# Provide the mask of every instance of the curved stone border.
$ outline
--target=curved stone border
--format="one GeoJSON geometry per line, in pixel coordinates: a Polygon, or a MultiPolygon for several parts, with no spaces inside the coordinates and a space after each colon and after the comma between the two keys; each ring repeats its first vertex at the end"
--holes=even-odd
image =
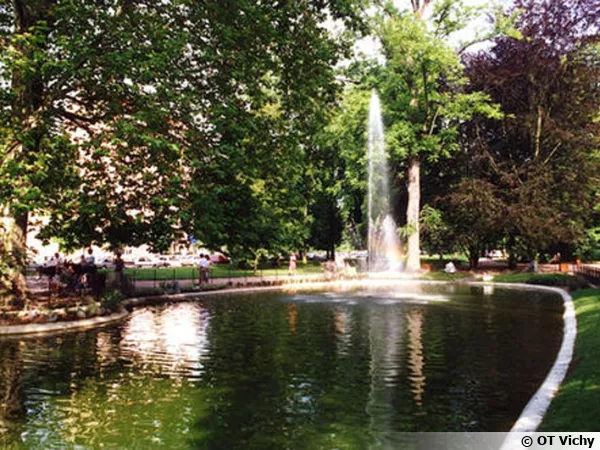
{"type": "Polygon", "coordinates": [[[573,356],[577,329],[577,323],[574,305],[571,297],[565,290],[554,287],[520,284],[522,283],[491,283],[495,286],[511,288],[543,290],[556,293],[562,296],[564,306],[563,321],[563,339],[556,359],[545,379],[528,403],[511,429],[510,433],[524,433],[533,432],[539,427],[548,408],[558,389],[565,378],[573,356]]]}
{"type": "Polygon", "coordinates": [[[114,323],[122,320],[129,315],[128,310],[111,314],[111,315],[65,322],[60,322],[36,324],[13,325],[0,327],[0,339],[7,337],[13,337],[18,338],[30,336],[63,333],[71,331],[78,331],[86,329],[95,328],[114,323]]]}
{"type": "MultiPolygon", "coordinates": [[[[540,424],[552,400],[565,377],[573,356],[577,327],[576,317],[572,298],[567,292],[559,288],[518,283],[482,283],[462,282],[472,286],[484,286],[488,285],[511,289],[532,290],[553,292],[562,296],[565,310],[563,317],[564,322],[562,343],[556,360],[541,386],[532,397],[509,432],[534,432],[540,424]]],[[[274,286],[264,286],[244,288],[220,289],[219,290],[134,298],[124,301],[125,306],[142,306],[149,303],[160,301],[183,301],[193,298],[215,295],[322,288],[332,286],[361,286],[365,284],[381,286],[403,284],[454,284],[450,282],[410,279],[370,278],[366,279],[330,281],[326,282],[316,282],[292,283],[274,286]]],[[[77,321],[41,324],[34,324],[0,327],[0,338],[7,336],[21,337],[31,335],[66,332],[97,327],[117,322],[127,317],[129,313],[126,311],[108,316],[85,319],[77,321]]]]}

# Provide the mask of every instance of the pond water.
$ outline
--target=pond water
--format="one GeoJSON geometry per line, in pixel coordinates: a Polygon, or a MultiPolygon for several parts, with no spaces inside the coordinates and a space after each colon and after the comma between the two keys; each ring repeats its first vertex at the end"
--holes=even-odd
{"type": "Polygon", "coordinates": [[[562,301],[558,295],[475,286],[412,286],[344,289],[326,292],[266,293],[205,298],[187,302],[140,308],[118,326],[48,338],[0,341],[0,448],[195,448],[228,449],[396,448],[404,431],[508,431],[554,362],[562,337],[562,301]]]}

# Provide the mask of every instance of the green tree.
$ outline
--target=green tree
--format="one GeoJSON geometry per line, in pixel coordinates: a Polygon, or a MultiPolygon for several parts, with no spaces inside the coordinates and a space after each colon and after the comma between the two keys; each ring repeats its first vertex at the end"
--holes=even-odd
{"type": "Polygon", "coordinates": [[[149,242],[157,249],[165,249],[174,235],[182,230],[192,233],[213,247],[225,247],[245,257],[265,248],[300,246],[307,235],[307,204],[301,178],[306,165],[305,149],[312,133],[323,123],[324,113],[337,95],[333,66],[349,47],[346,37],[331,35],[322,24],[330,18],[343,22],[349,32],[363,29],[362,2],[334,0],[277,4],[266,2],[209,2],[125,0],[99,1],[16,0],[0,6],[0,79],[9,82],[0,84],[0,139],[0,204],[14,234],[9,250],[18,268],[24,268],[26,234],[30,215],[49,215],[50,221],[42,233],[45,238],[58,237],[66,248],[107,243],[116,246],[149,242]]]}
{"type": "Polygon", "coordinates": [[[422,238],[423,248],[430,253],[437,253],[442,260],[444,253],[452,252],[456,246],[454,237],[451,229],[445,218],[442,210],[426,204],[421,210],[420,228],[422,232],[422,238]]]}
{"type": "Polygon", "coordinates": [[[314,169],[319,160],[314,160],[315,137],[326,124],[327,116],[339,93],[340,86],[335,77],[334,66],[350,46],[345,36],[334,37],[322,26],[329,14],[344,21],[348,30],[360,31],[361,26],[359,2],[330,2],[289,3],[284,8],[268,3],[234,3],[228,10],[215,6],[215,14],[220,24],[212,35],[221,45],[210,72],[214,76],[220,103],[207,111],[207,119],[212,127],[205,141],[191,145],[188,166],[192,166],[189,209],[186,213],[195,235],[211,246],[225,246],[235,257],[256,262],[258,256],[267,252],[276,253],[304,249],[310,225],[310,198],[322,174],[314,169]]]}
{"type": "MultiPolygon", "coordinates": [[[[45,231],[44,237],[59,236],[67,248],[108,241],[112,243],[139,242],[152,230],[167,228],[174,215],[161,199],[171,199],[178,180],[173,177],[172,166],[178,157],[180,138],[169,125],[177,120],[171,108],[183,80],[171,70],[183,57],[185,49],[182,32],[168,30],[174,18],[165,5],[149,5],[133,2],[117,3],[111,6],[101,2],[76,2],[61,3],[51,0],[27,2],[16,0],[2,6],[2,54],[0,79],[11,81],[2,84],[0,194],[4,215],[10,216],[11,249],[17,268],[23,268],[25,260],[25,239],[31,214],[50,214],[50,222],[45,231]]],[[[23,295],[22,280],[14,283],[16,293],[23,295]]]]}
{"type": "Polygon", "coordinates": [[[457,150],[458,125],[477,112],[490,117],[499,117],[499,110],[490,104],[487,95],[476,91],[466,92],[462,65],[458,53],[446,43],[447,36],[463,27],[474,11],[461,9],[461,2],[442,1],[435,5],[430,26],[423,17],[425,10],[433,2],[414,0],[410,11],[399,11],[388,5],[385,16],[379,20],[378,32],[386,59],[386,67],[380,87],[386,123],[386,141],[392,161],[407,161],[407,176],[408,200],[406,217],[408,234],[407,270],[418,270],[420,266],[420,236],[419,229],[421,164],[423,159],[434,160],[448,157],[457,150]]]}
{"type": "MultiPolygon", "coordinates": [[[[367,225],[366,219],[367,163],[366,145],[367,141],[367,121],[372,82],[364,78],[365,74],[372,72],[374,68],[357,65],[345,70],[345,76],[354,83],[348,85],[343,93],[342,100],[334,111],[327,126],[317,137],[318,149],[317,158],[321,165],[317,171],[320,189],[323,193],[317,201],[327,201],[321,206],[324,217],[317,215],[315,221],[319,227],[330,230],[331,236],[329,243],[337,242],[337,236],[339,228],[338,220],[342,221],[342,237],[355,248],[366,248],[367,225]]],[[[331,257],[331,246],[329,245],[323,248],[329,251],[331,257]]]]}
{"type": "Polygon", "coordinates": [[[565,257],[572,252],[576,242],[582,239],[587,227],[591,226],[599,187],[598,145],[599,73],[600,61],[598,47],[599,36],[597,28],[599,13],[596,1],[552,2],[517,1],[514,6],[522,11],[516,24],[524,39],[498,38],[489,52],[474,55],[466,61],[473,89],[483,90],[501,105],[506,114],[502,121],[492,121],[479,117],[469,125],[465,140],[470,141],[473,154],[481,163],[472,166],[478,177],[485,178],[495,185],[498,198],[507,205],[506,235],[510,246],[520,242],[532,259],[539,253],[560,251],[565,257]]]}

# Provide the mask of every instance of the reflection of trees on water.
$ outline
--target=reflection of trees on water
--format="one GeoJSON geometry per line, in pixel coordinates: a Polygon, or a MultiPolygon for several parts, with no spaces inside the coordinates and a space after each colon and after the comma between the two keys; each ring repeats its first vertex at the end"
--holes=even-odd
{"type": "Polygon", "coordinates": [[[212,409],[210,414],[200,417],[196,424],[196,432],[204,438],[192,440],[192,446],[199,448],[366,448],[370,440],[358,418],[367,419],[364,408],[369,386],[363,382],[368,375],[368,343],[362,337],[366,331],[363,311],[321,303],[309,305],[277,303],[266,305],[248,300],[243,305],[223,299],[212,306],[214,314],[210,330],[211,353],[203,383],[211,386],[206,398],[212,409]]]}
{"type": "MultiPolygon", "coordinates": [[[[136,353],[132,344],[133,336],[115,328],[85,333],[75,333],[53,338],[24,340],[17,344],[0,343],[0,397],[4,403],[5,392],[14,394],[15,405],[27,404],[27,410],[20,408],[20,414],[10,416],[18,431],[7,437],[7,443],[14,445],[20,441],[23,431],[23,443],[31,448],[59,447],[79,445],[89,448],[96,448],[105,445],[115,448],[152,447],[164,442],[171,442],[172,447],[186,447],[193,421],[204,411],[203,391],[195,388],[183,375],[190,377],[196,374],[194,365],[183,367],[181,359],[190,357],[190,344],[196,348],[196,356],[204,350],[197,340],[202,338],[202,329],[194,329],[199,337],[191,343],[189,332],[198,319],[184,308],[174,308],[162,315],[156,314],[163,330],[156,337],[154,352],[142,342],[138,348],[148,351],[136,353]],[[163,376],[170,371],[174,373],[172,379],[163,376]],[[14,358],[5,356],[9,350],[14,358]],[[7,377],[8,372],[19,377],[7,377]],[[13,347],[20,350],[18,354],[13,351],[13,347]]],[[[0,410],[0,418],[4,418],[4,410],[0,410]]]]}
{"type": "Polygon", "coordinates": [[[0,342],[0,443],[3,446],[8,444],[9,440],[19,435],[19,428],[25,415],[25,411],[22,394],[23,388],[23,364],[19,342],[0,342]]]}
{"type": "Polygon", "coordinates": [[[289,330],[290,334],[295,334],[297,330],[297,316],[298,314],[296,306],[293,302],[288,305],[288,314],[289,330]]]}
{"type": "Polygon", "coordinates": [[[426,378],[424,374],[424,359],[423,336],[423,318],[424,312],[420,309],[414,309],[407,314],[408,329],[409,367],[410,371],[411,389],[416,407],[420,409],[423,405],[423,395],[426,385],[426,378]]]}
{"type": "Polygon", "coordinates": [[[548,347],[539,332],[559,323],[533,298],[534,307],[514,313],[523,303],[515,300],[509,309],[494,296],[437,306],[423,306],[405,299],[420,292],[405,288],[394,302],[394,293],[358,298],[351,292],[333,292],[316,302],[280,302],[279,296],[205,300],[196,307],[173,305],[155,308],[123,326],[53,338],[0,344],[0,400],[14,406],[2,411],[1,420],[10,419],[12,442],[19,441],[22,431],[27,447],[43,448],[45,442],[55,445],[110,446],[122,448],[159,446],[201,448],[398,448],[399,431],[498,430],[506,420],[506,409],[521,409],[536,386],[521,386],[520,379],[532,380],[528,373],[552,362],[552,351],[538,358],[548,347]],[[513,351],[515,341],[531,344],[537,341],[545,344],[531,353],[513,351]]]}

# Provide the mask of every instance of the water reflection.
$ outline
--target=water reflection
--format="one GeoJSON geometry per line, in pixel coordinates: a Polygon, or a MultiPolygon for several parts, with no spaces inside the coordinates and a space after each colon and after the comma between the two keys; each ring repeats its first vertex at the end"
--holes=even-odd
{"type": "Polygon", "coordinates": [[[6,444],[11,436],[17,434],[19,429],[21,420],[25,414],[22,392],[23,390],[23,363],[21,351],[21,344],[18,342],[8,342],[0,346],[0,444],[6,444]]]}
{"type": "Polygon", "coordinates": [[[407,316],[408,322],[409,344],[409,367],[411,374],[410,378],[415,405],[419,408],[423,405],[423,394],[425,390],[426,382],[426,378],[424,374],[424,360],[422,336],[423,322],[423,310],[413,310],[407,316]]]}
{"type": "Polygon", "coordinates": [[[493,295],[494,291],[494,286],[492,285],[484,285],[483,288],[483,294],[488,296],[493,295]]]}
{"type": "Polygon", "coordinates": [[[196,378],[201,375],[203,369],[202,358],[208,353],[208,343],[207,332],[210,321],[209,316],[199,303],[180,303],[162,307],[150,308],[135,311],[122,332],[122,340],[120,344],[122,358],[130,359],[134,365],[141,367],[150,367],[153,371],[158,367],[162,375],[196,378]]]}
{"type": "Polygon", "coordinates": [[[295,334],[297,330],[297,317],[298,313],[297,312],[296,305],[292,303],[288,305],[288,314],[289,330],[290,334],[295,334]]]}
{"type": "Polygon", "coordinates": [[[551,366],[561,335],[561,307],[546,297],[531,293],[519,294],[499,289],[488,295],[474,295],[469,287],[459,287],[454,295],[440,286],[410,292],[382,288],[359,291],[303,292],[213,299],[139,309],[123,325],[55,338],[0,342],[0,446],[22,443],[31,448],[76,447],[150,448],[162,445],[169,448],[398,448],[401,431],[477,430],[496,431],[508,429],[551,366]]]}
{"type": "Polygon", "coordinates": [[[403,367],[401,355],[404,351],[404,315],[399,313],[397,304],[392,302],[387,304],[383,301],[377,300],[382,307],[370,309],[370,321],[369,336],[371,359],[371,369],[370,373],[371,387],[366,411],[370,417],[370,429],[379,446],[383,448],[389,448],[391,435],[395,429],[394,423],[397,418],[397,409],[394,404],[398,393],[398,385],[402,383],[399,379],[399,372],[403,367]]]}

